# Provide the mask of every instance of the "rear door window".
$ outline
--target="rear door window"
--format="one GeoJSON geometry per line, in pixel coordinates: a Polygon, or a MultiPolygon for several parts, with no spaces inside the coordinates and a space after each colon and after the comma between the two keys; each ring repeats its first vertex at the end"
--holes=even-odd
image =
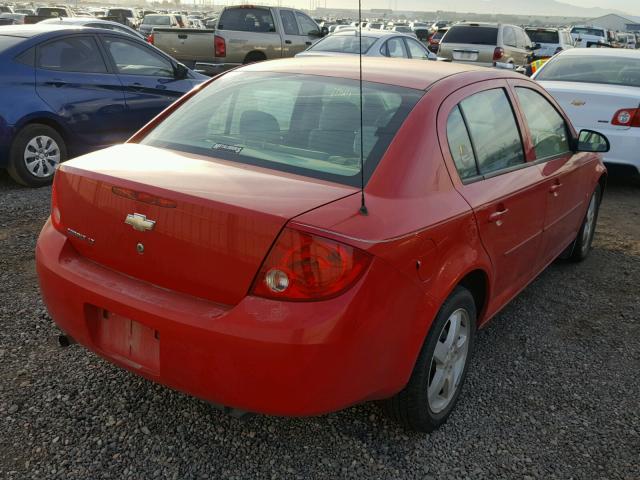
{"type": "Polygon", "coordinates": [[[570,149],[568,132],[566,124],[563,118],[549,102],[540,94],[530,89],[519,87],[516,90],[518,98],[526,119],[534,145],[537,160],[542,159],[549,158],[569,153],[570,149]]]}
{"type": "Polygon", "coordinates": [[[107,73],[107,68],[94,38],[89,36],[83,37],[77,36],[73,36],[45,43],[39,46],[37,50],[37,67],[42,69],[58,71],[84,73],[107,73]]]}
{"type": "Polygon", "coordinates": [[[218,23],[218,29],[223,30],[269,33],[276,31],[273,18],[269,9],[261,8],[229,8],[225,9],[218,23]]]}
{"type": "Polygon", "coordinates": [[[414,59],[428,59],[429,55],[427,49],[421,44],[417,41],[410,38],[406,38],[405,41],[410,54],[410,57],[414,59]]]}
{"type": "Polygon", "coordinates": [[[400,37],[395,37],[388,40],[382,48],[384,53],[387,57],[396,58],[408,58],[408,54],[402,38],[400,37]]]}
{"type": "Polygon", "coordinates": [[[495,27],[469,26],[452,26],[443,38],[443,43],[471,44],[482,45],[497,45],[498,29],[495,27]]]}
{"type": "Polygon", "coordinates": [[[486,175],[517,166],[525,163],[524,151],[521,137],[511,104],[504,90],[500,88],[484,91],[473,95],[460,102],[460,110],[466,122],[477,159],[478,170],[481,175],[486,175]]]}

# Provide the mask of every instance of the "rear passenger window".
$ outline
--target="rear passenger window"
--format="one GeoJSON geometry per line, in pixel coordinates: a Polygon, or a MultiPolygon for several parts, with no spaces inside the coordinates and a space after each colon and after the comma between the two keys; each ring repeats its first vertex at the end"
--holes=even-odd
{"type": "Polygon", "coordinates": [[[450,150],[455,163],[456,168],[462,180],[468,179],[478,175],[478,170],[475,159],[471,142],[464,120],[458,106],[454,108],[449,117],[447,124],[447,137],[450,150]]]}
{"type": "Polygon", "coordinates": [[[386,42],[385,46],[382,47],[383,51],[386,56],[393,58],[408,58],[408,56],[402,37],[394,37],[386,42]]]}
{"type": "Polygon", "coordinates": [[[518,98],[528,124],[534,146],[537,159],[541,159],[548,158],[564,154],[570,151],[569,140],[565,121],[552,105],[540,94],[530,89],[524,88],[516,88],[518,98]]]}
{"type": "Polygon", "coordinates": [[[479,173],[485,175],[501,170],[524,164],[525,160],[523,147],[521,138],[511,105],[503,89],[494,89],[472,95],[460,103],[460,109],[465,119],[476,154],[479,173]]]}
{"type": "Polygon", "coordinates": [[[92,37],[80,37],[74,36],[46,43],[38,47],[37,60],[37,66],[42,69],[68,72],[91,73],[107,73],[107,68],[98,49],[96,42],[92,37]]]}
{"type": "Polygon", "coordinates": [[[225,30],[255,32],[262,32],[267,33],[276,31],[272,15],[269,9],[263,8],[230,8],[225,9],[218,23],[218,29],[225,30]]]}

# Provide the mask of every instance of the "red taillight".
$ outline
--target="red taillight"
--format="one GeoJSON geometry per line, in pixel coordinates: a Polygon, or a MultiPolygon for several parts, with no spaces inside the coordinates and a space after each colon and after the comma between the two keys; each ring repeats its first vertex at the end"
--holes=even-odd
{"type": "Polygon", "coordinates": [[[632,109],[622,109],[616,112],[612,120],[612,125],[628,127],[640,127],[640,109],[632,109]]]}
{"type": "Polygon", "coordinates": [[[308,301],[326,299],[339,295],[352,286],[362,275],[370,264],[371,258],[369,254],[354,247],[308,233],[289,228],[284,228],[263,264],[254,282],[251,294],[262,297],[293,301],[308,301]]]}
{"type": "Polygon", "coordinates": [[[496,62],[500,60],[504,57],[504,51],[502,48],[498,47],[496,48],[495,48],[493,56],[493,61],[496,62]]]}
{"type": "Polygon", "coordinates": [[[226,57],[226,44],[225,39],[217,35],[214,36],[215,56],[218,57],[226,57]]]}
{"type": "Polygon", "coordinates": [[[58,204],[58,197],[55,178],[54,179],[51,195],[51,220],[54,227],[58,230],[62,230],[61,215],[58,204]]]}
{"type": "Polygon", "coordinates": [[[151,33],[147,36],[146,41],[149,43],[153,45],[154,43],[154,35],[155,34],[151,33]]]}

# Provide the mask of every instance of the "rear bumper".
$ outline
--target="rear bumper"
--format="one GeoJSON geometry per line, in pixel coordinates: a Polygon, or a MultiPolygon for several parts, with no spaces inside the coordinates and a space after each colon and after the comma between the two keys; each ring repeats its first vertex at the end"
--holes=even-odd
{"type": "Polygon", "coordinates": [[[41,233],[36,250],[37,269],[43,298],[56,324],[79,343],[114,363],[157,382],[217,404],[260,413],[294,416],[315,415],[337,410],[362,401],[389,397],[401,389],[408,380],[428,325],[435,314],[435,307],[414,283],[377,258],[357,285],[340,297],[326,301],[309,303],[279,302],[248,296],[235,306],[225,306],[174,292],[122,275],[79,256],[65,236],[48,221],[41,233]],[[111,351],[95,332],[105,312],[132,320],[159,337],[157,359],[151,362],[139,361],[145,354],[131,357],[111,351]]]}

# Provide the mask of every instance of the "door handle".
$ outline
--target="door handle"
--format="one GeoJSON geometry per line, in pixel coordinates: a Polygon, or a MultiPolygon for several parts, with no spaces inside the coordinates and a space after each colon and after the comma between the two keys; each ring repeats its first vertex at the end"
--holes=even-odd
{"type": "Polygon", "coordinates": [[[489,215],[489,222],[496,222],[497,226],[501,225],[501,218],[509,212],[509,209],[505,209],[498,211],[495,212],[489,215]]]}
{"type": "Polygon", "coordinates": [[[285,44],[290,44],[288,45],[292,44],[292,41],[291,40],[285,40],[285,44]]]}
{"type": "Polygon", "coordinates": [[[184,34],[178,34],[178,38],[181,39],[187,39],[188,37],[188,35],[184,34]]]}
{"type": "Polygon", "coordinates": [[[558,183],[556,183],[550,187],[549,192],[555,194],[557,194],[557,191],[563,186],[562,183],[556,182],[558,183]]]}
{"type": "Polygon", "coordinates": [[[312,42],[310,41],[308,41],[304,43],[308,46],[311,46],[312,44],[312,42]]]}
{"type": "Polygon", "coordinates": [[[66,82],[59,80],[56,79],[51,81],[45,82],[45,84],[50,86],[54,86],[58,88],[63,86],[66,85],[66,82]]]}
{"type": "Polygon", "coordinates": [[[136,82],[132,84],[131,83],[130,88],[135,91],[140,91],[144,89],[143,85],[140,83],[136,82]]]}

